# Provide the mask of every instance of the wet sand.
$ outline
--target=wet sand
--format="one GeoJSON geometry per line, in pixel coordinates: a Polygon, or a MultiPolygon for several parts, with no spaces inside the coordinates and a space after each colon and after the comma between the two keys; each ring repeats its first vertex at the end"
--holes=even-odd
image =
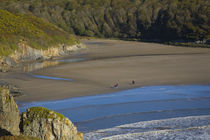
{"type": "Polygon", "coordinates": [[[202,48],[196,48],[176,47],[152,43],[145,43],[128,41],[108,40],[87,40],[82,42],[86,43],[87,49],[79,51],[68,58],[85,58],[86,60],[54,66],[34,71],[29,73],[21,72],[12,72],[5,74],[1,74],[1,78],[20,87],[25,95],[17,98],[17,101],[26,102],[52,100],[62,99],[74,97],[91,95],[107,93],[138,87],[156,85],[210,85],[210,49],[202,48]],[[31,76],[31,74],[52,77],[68,79],[72,79],[72,81],[48,79],[41,79],[31,76]],[[110,88],[116,83],[120,84],[118,88],[110,88]],[[132,80],[135,80],[135,85],[130,84],[132,80]]]}

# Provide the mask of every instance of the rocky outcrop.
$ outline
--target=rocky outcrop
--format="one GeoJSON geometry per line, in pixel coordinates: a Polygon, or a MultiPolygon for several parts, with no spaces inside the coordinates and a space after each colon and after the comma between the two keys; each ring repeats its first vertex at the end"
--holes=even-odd
{"type": "Polygon", "coordinates": [[[36,49],[29,46],[26,42],[22,41],[18,44],[18,49],[14,51],[15,52],[5,58],[5,56],[0,58],[0,71],[5,72],[9,70],[10,68],[15,66],[19,63],[22,62],[26,62],[38,60],[44,60],[49,59],[53,57],[67,55],[72,54],[70,53],[79,49],[79,48],[83,48],[85,47],[81,44],[77,44],[69,46],[62,44],[59,45],[54,47],[50,47],[46,49],[36,49]]]}
{"type": "Polygon", "coordinates": [[[20,120],[18,107],[12,96],[9,94],[9,90],[5,88],[0,87],[0,136],[3,135],[19,135],[20,131],[19,126],[20,120]]]}
{"type": "Polygon", "coordinates": [[[21,123],[20,128],[21,126],[21,131],[24,135],[28,136],[37,137],[43,140],[79,140],[83,138],[82,133],[78,133],[76,128],[70,120],[62,115],[58,113],[48,109],[40,107],[34,107],[27,109],[27,112],[22,114],[21,123]]]}
{"type": "Polygon", "coordinates": [[[21,90],[20,89],[20,88],[13,84],[9,83],[5,81],[0,81],[0,87],[1,87],[5,88],[9,90],[11,96],[12,94],[13,97],[17,97],[23,95],[21,90]]]}
{"type": "Polygon", "coordinates": [[[15,101],[11,95],[9,94],[9,90],[5,88],[1,87],[0,88],[0,136],[18,136],[20,134],[21,137],[15,137],[18,139],[16,140],[21,139],[24,135],[30,137],[27,139],[33,138],[34,136],[34,140],[38,138],[42,140],[82,140],[83,138],[83,134],[78,132],[77,133],[77,129],[71,121],[67,118],[63,116],[63,115],[48,109],[41,107],[34,107],[27,109],[27,112],[23,112],[20,118],[18,107],[15,101]]]}

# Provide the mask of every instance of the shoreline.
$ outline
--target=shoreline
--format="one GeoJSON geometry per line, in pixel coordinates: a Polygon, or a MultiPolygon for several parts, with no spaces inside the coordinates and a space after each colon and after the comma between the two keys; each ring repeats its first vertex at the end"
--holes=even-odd
{"type": "Polygon", "coordinates": [[[209,105],[210,86],[204,86],[155,86],[132,89],[110,94],[102,94],[94,96],[78,97],[69,99],[61,100],[49,101],[26,103],[22,104],[22,106],[19,105],[20,112],[24,112],[28,108],[37,106],[41,106],[58,112],[69,118],[76,124],[79,131],[86,132],[109,128],[120,125],[127,124],[144,121],[166,119],[171,118],[191,116],[210,115],[210,103],[209,105]]]}
{"type": "Polygon", "coordinates": [[[135,89],[143,88],[147,87],[162,86],[201,86],[199,85],[206,86],[210,86],[209,82],[208,84],[203,83],[205,84],[173,84],[163,85],[165,84],[159,85],[146,85],[138,87],[126,88],[117,89],[114,91],[110,89],[110,92],[104,92],[96,93],[88,92],[84,95],[85,94],[81,95],[74,96],[76,95],[74,95],[62,98],[58,97],[54,97],[50,99],[45,99],[47,98],[35,100],[31,99],[26,101],[25,99],[23,100],[22,100],[17,99],[21,96],[25,96],[24,94],[17,97],[14,97],[18,105],[18,106],[22,106],[22,104],[34,103],[47,102],[59,101],[63,101],[71,99],[75,99],[85,97],[90,97],[100,95],[104,96],[103,95],[115,94],[116,93],[125,91],[135,89]]]}
{"type": "Polygon", "coordinates": [[[74,82],[65,81],[38,79],[31,77],[26,73],[22,72],[12,72],[3,75],[1,79],[5,80],[14,84],[21,88],[23,91],[24,95],[15,99],[19,102],[45,101],[66,99],[76,97],[104,94],[116,92],[128,89],[137,88],[145,86],[157,85],[210,85],[210,66],[207,65],[210,59],[210,49],[202,48],[193,48],[177,47],[153,43],[146,43],[129,41],[113,40],[101,40],[86,40],[82,42],[88,47],[77,54],[76,52],[73,56],[65,57],[65,59],[78,58],[86,58],[87,60],[69,63],[36,70],[30,73],[38,75],[55,77],[68,79],[72,79],[74,82]],[[109,88],[116,83],[120,83],[117,89],[109,88]],[[135,85],[130,85],[131,80],[135,80],[135,85]]]}

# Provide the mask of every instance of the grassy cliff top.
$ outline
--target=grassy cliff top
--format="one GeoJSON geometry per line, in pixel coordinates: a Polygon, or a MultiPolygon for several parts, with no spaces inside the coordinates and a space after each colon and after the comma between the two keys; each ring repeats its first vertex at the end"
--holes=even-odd
{"type": "Polygon", "coordinates": [[[10,91],[6,88],[0,86],[0,96],[4,90],[4,93],[6,90],[6,92],[10,91]]]}
{"type": "Polygon", "coordinates": [[[9,12],[5,10],[0,10],[0,53],[1,57],[2,55],[6,56],[10,54],[15,50],[17,49],[18,43],[22,40],[26,41],[28,44],[30,46],[37,49],[45,49],[52,46],[54,47],[59,44],[63,44],[70,45],[77,43],[77,40],[71,35],[52,24],[40,18],[38,18],[30,14],[31,13],[25,14],[14,14],[9,12]]]}
{"type": "Polygon", "coordinates": [[[40,107],[32,107],[28,109],[27,110],[27,116],[29,116],[32,120],[36,118],[46,118],[57,119],[57,118],[61,120],[63,120],[65,118],[64,115],[61,114],[53,111],[51,110],[46,109],[48,108],[40,107]]]}

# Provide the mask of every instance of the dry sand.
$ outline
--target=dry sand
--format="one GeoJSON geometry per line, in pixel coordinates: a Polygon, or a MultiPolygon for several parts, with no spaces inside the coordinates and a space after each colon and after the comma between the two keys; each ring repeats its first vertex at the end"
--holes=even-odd
{"type": "Polygon", "coordinates": [[[82,96],[114,92],[126,89],[145,86],[160,85],[180,85],[203,84],[210,85],[210,49],[204,48],[197,48],[177,47],[152,43],[146,43],[129,41],[109,40],[87,40],[82,42],[86,43],[87,49],[79,51],[77,55],[71,56],[68,58],[77,57],[82,57],[87,58],[87,60],[79,62],[70,63],[46,68],[32,72],[33,74],[51,76],[73,79],[73,82],[41,79],[37,79],[32,77],[26,73],[20,72],[12,72],[1,75],[1,79],[11,82],[21,87],[25,95],[17,98],[18,101],[25,102],[50,100],[54,100],[82,96]],[[116,83],[120,83],[118,88],[109,88],[116,83]],[[135,85],[130,84],[132,80],[135,80],[135,85]]]}

